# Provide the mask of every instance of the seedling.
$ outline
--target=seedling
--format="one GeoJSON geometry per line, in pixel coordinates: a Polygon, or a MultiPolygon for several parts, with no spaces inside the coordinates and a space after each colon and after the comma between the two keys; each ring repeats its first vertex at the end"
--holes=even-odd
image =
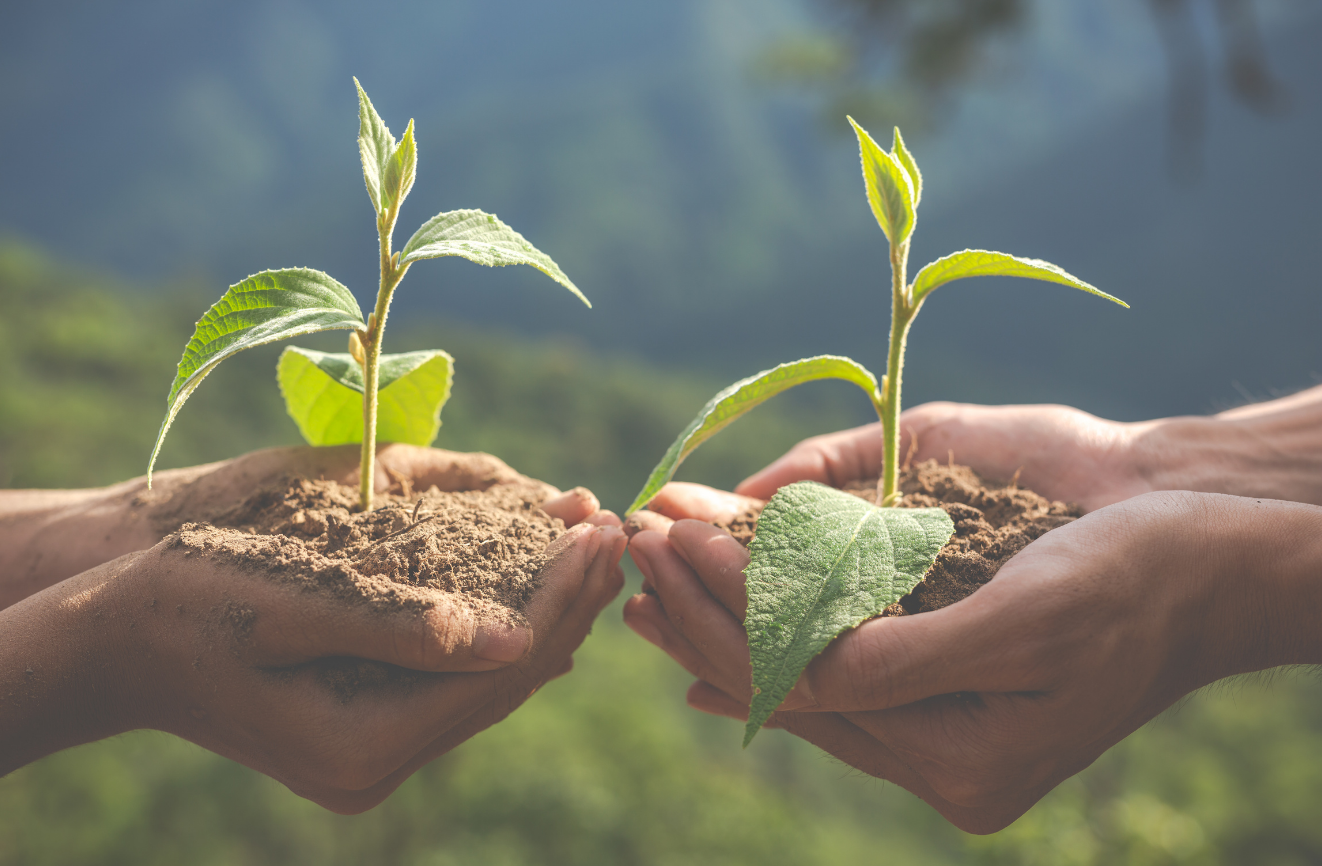
{"type": "Polygon", "coordinates": [[[165,435],[183,403],[221,361],[245,349],[309,333],[349,329],[349,353],[324,353],[290,347],[281,354],[277,377],[289,411],[306,440],[314,446],[361,442],[360,503],[364,511],[372,508],[376,439],[429,446],[438,432],[440,410],[450,394],[453,358],[439,349],[388,356],[380,352],[392,295],[411,266],[422,259],[458,256],[486,266],[525,264],[538,269],[592,306],[554,262],[494,215],[471,209],[443,212],[425,222],[399,251],[392,251],[391,240],[400,207],[415,181],[417,150],[412,119],[397,143],[355,77],[359,103],[359,149],[367,191],[375,213],[380,253],[380,280],[374,312],[365,319],[351,291],[325,273],[303,267],[260,272],[235,285],[200,319],[181,359],[167,401],[167,411],[148,464],[148,484],[165,435]]]}
{"type": "Polygon", "coordinates": [[[923,183],[921,174],[896,127],[891,151],[883,150],[862,127],[849,118],[859,142],[867,199],[889,245],[892,286],[892,313],[887,369],[879,385],[874,374],[850,358],[824,355],[784,364],[735,383],[713,397],[671,445],[626,514],[644,508],[673,476],[681,462],[700,444],[767,399],[804,382],[835,378],[854,383],[866,392],[883,425],[883,463],[876,505],[814,482],[799,482],[779,489],[760,516],[746,571],[748,607],[745,623],[752,659],[754,695],[745,734],[745,747],[787,695],[808,663],[842,632],[877,614],[915,588],[953,533],[953,523],[941,508],[899,509],[891,507],[897,499],[902,370],[908,330],[926,298],[940,286],[957,279],[979,276],[1026,277],[1070,286],[1128,307],[1125,303],[1047,262],[983,250],[962,250],[929,263],[907,282],[907,260],[923,183]]]}

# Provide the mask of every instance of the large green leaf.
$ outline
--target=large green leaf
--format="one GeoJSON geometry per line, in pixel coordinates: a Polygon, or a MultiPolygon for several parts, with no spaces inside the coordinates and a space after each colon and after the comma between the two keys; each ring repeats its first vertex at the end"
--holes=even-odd
{"type": "Polygon", "coordinates": [[[423,259],[458,256],[482,265],[497,266],[524,264],[538,269],[569,290],[591,308],[591,304],[554,261],[494,215],[472,208],[441,213],[424,223],[406,243],[400,254],[400,265],[407,265],[423,259]]]}
{"type": "Polygon", "coordinates": [[[245,349],[304,334],[333,329],[356,329],[365,325],[359,306],[349,290],[325,273],[304,268],[264,271],[230,287],[224,296],[200,319],[179,363],[176,376],[167,399],[167,413],[152,452],[147,473],[149,486],[154,464],[166,434],[179,409],[208,373],[225,358],[245,349]]]}
{"type": "MultiPolygon", "coordinates": [[[[289,412],[307,442],[315,446],[361,443],[363,436],[363,370],[348,353],[324,353],[290,346],[282,352],[276,375],[289,412]]],[[[453,358],[446,352],[435,350],[380,356],[377,440],[427,446],[434,441],[440,426],[440,410],[449,397],[453,373],[453,358]]]]}
{"type": "Polygon", "coordinates": [[[909,592],[921,580],[955,530],[951,518],[940,508],[909,509],[879,508],[862,499],[815,482],[799,482],[780,488],[761,513],[745,573],[748,601],[745,623],[752,664],[753,695],[744,740],[745,747],[788,694],[809,662],[839,634],[878,614],[909,592]]]}
{"type": "Polygon", "coordinates": [[[651,474],[645,485],[627,511],[626,516],[647,505],[672,477],[684,459],[705,441],[741,416],[773,396],[802,383],[833,378],[852,382],[867,392],[880,416],[883,397],[873,374],[861,365],[847,357],[823,355],[783,364],[737,382],[716,394],[704,407],[673,443],[651,474]]]}
{"type": "Polygon", "coordinates": [[[1018,257],[1004,253],[982,250],[963,250],[938,259],[924,266],[916,275],[913,282],[913,301],[916,305],[936,288],[956,279],[981,276],[1005,276],[1035,279],[1067,285],[1098,296],[1128,308],[1128,304],[1073,276],[1057,266],[1046,261],[1018,257]]]}
{"type": "Polygon", "coordinates": [[[386,164],[397,151],[395,139],[375,109],[361,85],[355,77],[354,82],[358,92],[360,127],[358,140],[365,182],[369,196],[378,214],[389,209],[388,197],[382,195],[383,180],[386,164]]]}
{"type": "Polygon", "coordinates": [[[906,242],[913,230],[915,219],[915,195],[912,180],[899,160],[876,144],[870,135],[850,117],[849,121],[857,135],[868,201],[880,226],[893,246],[906,242]]]}

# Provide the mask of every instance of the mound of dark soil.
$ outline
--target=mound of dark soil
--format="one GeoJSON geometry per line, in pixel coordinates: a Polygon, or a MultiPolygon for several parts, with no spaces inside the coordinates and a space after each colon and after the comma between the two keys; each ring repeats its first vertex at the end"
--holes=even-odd
{"type": "MultiPolygon", "coordinates": [[[[964,599],[993,578],[1004,563],[1030,543],[1052,529],[1077,519],[1083,513],[1075,506],[1052,501],[1015,485],[984,480],[968,467],[960,465],[942,465],[932,460],[902,470],[899,486],[903,496],[897,507],[942,507],[955,523],[955,534],[938,555],[932,567],[911,593],[886,609],[882,616],[897,616],[935,610],[964,599]]],[[[752,540],[761,507],[754,506],[728,523],[717,523],[746,545],[752,540]]],[[[875,502],[877,480],[847,484],[845,491],[875,502]]]]}

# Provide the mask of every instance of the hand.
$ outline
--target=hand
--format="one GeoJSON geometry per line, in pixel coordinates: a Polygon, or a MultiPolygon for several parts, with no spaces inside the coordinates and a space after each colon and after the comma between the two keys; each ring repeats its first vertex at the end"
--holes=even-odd
{"type": "MultiPolygon", "coordinates": [[[[923,798],[954,824],[969,832],[990,833],[1007,825],[1059,783],[1189,691],[1226,675],[1282,664],[1322,661],[1316,618],[1322,609],[1322,590],[1314,576],[1322,561],[1322,508],[1211,495],[1162,493],[1132,498],[1048,533],[1010,560],[990,583],[965,600],[936,612],[870,621],[838,638],[813,662],[770,723],[810,741],[858,769],[894,782],[923,798]]],[[[722,531],[694,520],[679,520],[666,535],[646,530],[635,533],[629,548],[653,590],[626,602],[625,622],[700,679],[688,692],[690,706],[744,720],[751,695],[749,651],[741,624],[746,603],[742,573],[748,552],[722,531]]]]}
{"type": "Polygon", "coordinates": [[[595,617],[623,585],[618,563],[626,541],[616,522],[600,511],[589,517],[606,525],[581,524],[553,545],[555,555],[527,611],[525,629],[484,622],[440,592],[428,610],[382,613],[354,603],[170,548],[168,541],[78,575],[0,612],[0,726],[0,773],[59,749],[137,728],[167,730],[278,779],[295,792],[339,813],[358,813],[379,803],[420,766],[509,714],[545,681],[566,671],[595,617]]]}
{"type": "MultiPolygon", "coordinates": [[[[1007,481],[1018,474],[1018,483],[1048,498],[1074,503],[1089,511],[1156,489],[1134,458],[1134,442],[1152,426],[1111,422],[1066,406],[983,406],[949,403],[928,403],[905,411],[901,417],[901,453],[916,462],[932,458],[966,464],[988,479],[1007,481]]],[[[765,500],[784,484],[812,479],[838,488],[849,481],[878,477],[881,469],[882,436],[880,423],[808,439],[737,487],[735,492],[765,500]]]]}
{"type": "MultiPolygon", "coordinates": [[[[152,490],[147,490],[145,476],[103,489],[48,491],[10,491],[0,494],[0,609],[73,575],[132,551],[147,549],[184,523],[212,520],[242,503],[253,491],[293,474],[357,485],[358,445],[320,448],[300,447],[266,449],[216,463],[155,473],[152,490]]],[[[477,489],[523,477],[491,454],[467,454],[400,444],[380,445],[376,463],[376,490],[408,493],[436,486],[442,490],[477,489]]],[[[589,514],[597,510],[596,498],[581,489],[565,494],[564,507],[551,500],[544,507],[553,514],[558,506],[589,514]]],[[[571,525],[586,517],[555,513],[571,525]]]]}
{"type": "MultiPolygon", "coordinates": [[[[987,478],[1006,481],[1018,475],[1019,484],[1049,498],[1074,503],[1088,512],[1149,491],[1184,490],[1322,504],[1322,386],[1286,397],[1238,408],[1209,417],[1177,417],[1130,423],[1109,421],[1069,407],[1052,405],[992,406],[932,402],[906,410],[901,416],[901,454],[916,460],[952,460],[969,466],[987,478]]],[[[736,488],[737,493],[766,500],[781,486],[800,480],[816,480],[833,486],[880,475],[881,429],[877,424],[806,440],[736,488]]]]}

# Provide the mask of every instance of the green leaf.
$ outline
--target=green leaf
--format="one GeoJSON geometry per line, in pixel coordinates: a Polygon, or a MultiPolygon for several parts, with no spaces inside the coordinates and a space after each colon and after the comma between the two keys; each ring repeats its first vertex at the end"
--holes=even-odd
{"type": "Polygon", "coordinates": [[[1128,308],[1128,304],[1073,276],[1057,266],[1046,261],[1018,257],[1004,253],[982,250],[963,250],[936,260],[926,265],[916,274],[912,286],[913,303],[917,304],[936,288],[955,279],[982,276],[1005,276],[1029,278],[1067,285],[1098,296],[1128,308]]]}
{"type": "Polygon", "coordinates": [[[786,697],[809,662],[839,634],[875,616],[909,592],[921,580],[955,530],[952,520],[941,508],[879,508],[862,499],[815,482],[799,482],[780,488],[759,516],[756,534],[749,548],[750,562],[745,570],[748,601],[745,623],[752,664],[753,695],[744,740],[745,747],[786,697]]]}
{"type": "Polygon", "coordinates": [[[381,186],[383,205],[388,209],[401,204],[413,186],[416,174],[416,144],[414,134],[414,124],[412,118],[403,137],[383,166],[381,186]]]}
{"type": "Polygon", "coordinates": [[[358,140],[365,182],[369,196],[378,214],[388,209],[389,205],[382,193],[383,179],[386,163],[396,151],[396,142],[355,76],[354,81],[359,97],[359,108],[360,128],[358,140]]]}
{"type": "Polygon", "coordinates": [[[883,397],[873,374],[861,365],[846,357],[823,355],[783,364],[737,382],[716,394],[704,407],[673,443],[650,475],[644,487],[626,512],[626,516],[646,506],[672,478],[682,461],[700,445],[728,425],[769,398],[802,383],[833,378],[852,382],[867,392],[879,414],[883,397]]]}
{"type": "Polygon", "coordinates": [[[907,149],[897,125],[894,130],[892,153],[894,157],[906,171],[910,179],[913,193],[913,207],[916,211],[921,199],[922,189],[922,175],[912,155],[907,149]]]}
{"type": "Polygon", "coordinates": [[[868,201],[880,226],[893,246],[904,243],[912,233],[915,219],[915,198],[913,184],[908,173],[897,158],[880,148],[867,132],[850,117],[849,121],[857,135],[868,201]]]}
{"type": "Polygon", "coordinates": [[[194,333],[185,349],[167,400],[167,414],[161,427],[149,463],[147,475],[150,487],[152,470],[167,431],[182,405],[210,371],[224,359],[245,349],[304,334],[333,329],[356,329],[365,325],[359,306],[349,290],[325,273],[305,268],[263,271],[235,285],[197,322],[194,333]]]}
{"type": "MultiPolygon", "coordinates": [[[[309,445],[320,446],[362,442],[363,432],[363,371],[348,353],[324,353],[290,346],[282,352],[276,375],[289,412],[309,445]]],[[[377,441],[396,442],[425,446],[433,442],[440,428],[439,412],[449,397],[453,373],[453,358],[446,352],[435,350],[380,356],[377,441]]]]}
{"type": "Polygon", "coordinates": [[[485,266],[525,264],[536,268],[572,292],[590,308],[591,304],[551,258],[534,247],[526,239],[495,216],[482,211],[465,209],[441,213],[424,223],[406,243],[400,254],[400,265],[404,266],[423,259],[458,256],[485,266]]]}

